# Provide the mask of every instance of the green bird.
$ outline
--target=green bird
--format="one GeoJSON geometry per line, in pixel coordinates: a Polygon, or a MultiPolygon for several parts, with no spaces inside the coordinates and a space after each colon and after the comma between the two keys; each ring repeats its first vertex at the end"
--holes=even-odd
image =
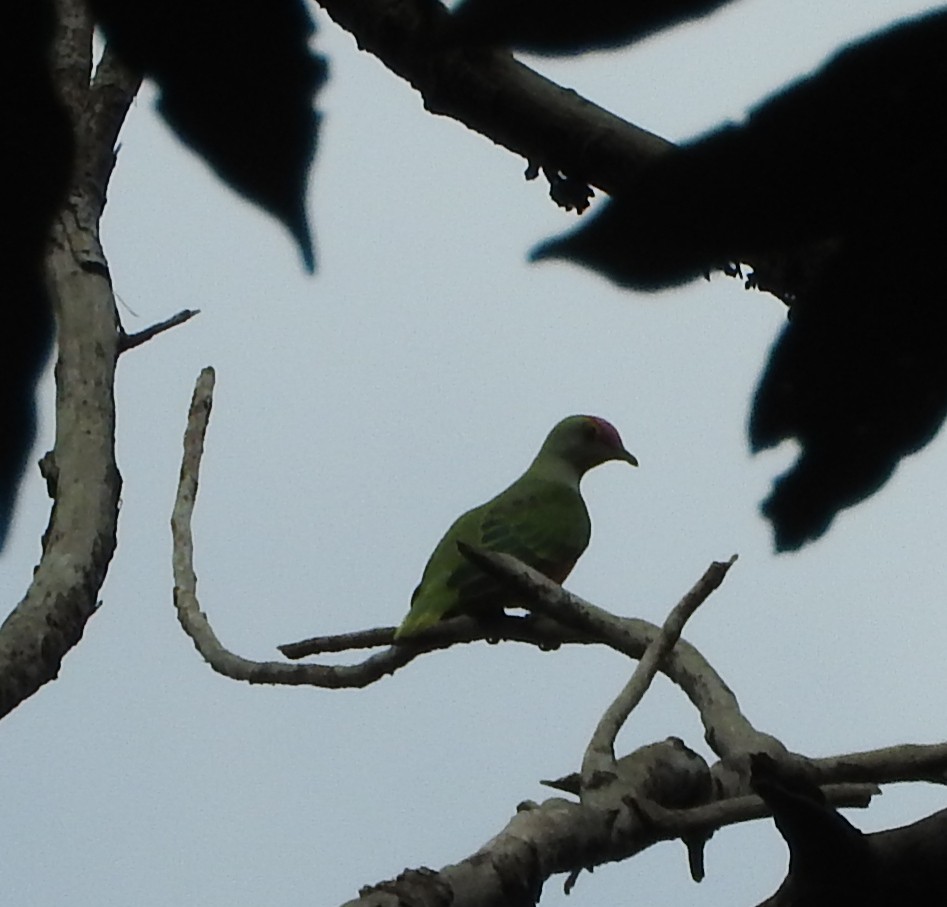
{"type": "Polygon", "coordinates": [[[474,566],[458,551],[457,542],[512,555],[561,584],[587,547],[592,533],[589,515],[580,491],[580,480],[589,469],[614,459],[638,466],[636,458],[625,449],[618,432],[606,419],[576,414],[560,421],[550,432],[532,463],[523,475],[493,499],[459,517],[437,545],[412,596],[409,612],[395,634],[396,639],[412,636],[446,618],[463,614],[489,619],[518,604],[513,594],[503,585],[474,566]]]}

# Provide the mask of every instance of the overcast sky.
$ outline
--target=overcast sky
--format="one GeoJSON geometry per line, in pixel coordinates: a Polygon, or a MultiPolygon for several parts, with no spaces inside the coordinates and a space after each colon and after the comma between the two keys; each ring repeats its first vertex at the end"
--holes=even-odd
{"type": "MultiPolygon", "coordinates": [[[[906,460],[880,494],[839,518],[827,536],[796,555],[776,556],[757,505],[794,452],[788,447],[751,459],[744,437],[749,396],[785,313],[782,303],[722,278],[660,296],[637,296],[565,264],[526,265],[527,249],[576,222],[521,176],[525,163],[454,122],[424,113],[419,97],[319,13],[319,47],[332,61],[310,203],[320,268],[310,279],[282,228],[222,187],[156,118],[147,85],[130,114],[109,195],[103,238],[129,333],[188,306],[201,316],[123,357],[118,370],[119,461],[125,482],[117,551],[96,617],[54,681],[2,721],[0,876],[9,904],[241,907],[266,903],[335,905],[411,865],[440,866],[468,855],[504,826],[520,800],[546,796],[537,780],[576,769],[591,729],[634,666],[608,650],[557,651],[480,644],[430,655],[363,691],[247,686],[213,674],[178,627],[172,607],[169,524],[188,402],[200,367],[214,365],[219,376],[194,525],[200,602],[225,645],[248,658],[270,659],[277,644],[307,636],[398,623],[432,547],[455,516],[499,491],[525,467],[554,422],[575,411],[603,415],[615,424],[642,467],[607,464],[585,479],[594,539],[566,586],[605,608],[658,622],[712,560],[741,555],[722,588],[700,610],[685,632],[732,686],[750,720],[801,753],[816,755],[944,739],[943,662],[947,490],[944,436],[906,460]]],[[[838,3],[743,0],[717,15],[627,51],[565,62],[527,61],[623,117],[675,141],[699,134],[808,69],[845,40],[936,4],[895,0],[838,3]]],[[[682,845],[672,842],[579,879],[570,904],[751,905],[772,892],[783,877],[787,853],[770,822],[718,832],[708,848],[706,882],[690,882],[682,845]]],[[[676,689],[660,679],[620,736],[622,752],[674,733],[709,757],[695,712],[676,689]]],[[[49,506],[34,469],[0,567],[0,590],[12,605],[28,585],[49,506]]],[[[908,822],[947,804],[942,789],[887,789],[869,810],[848,814],[864,830],[908,822]]],[[[51,381],[47,382],[38,454],[51,445],[51,381]]],[[[544,905],[564,904],[559,877],[546,886],[544,905]]],[[[721,187],[721,204],[739,204],[740,186],[721,187]]]]}

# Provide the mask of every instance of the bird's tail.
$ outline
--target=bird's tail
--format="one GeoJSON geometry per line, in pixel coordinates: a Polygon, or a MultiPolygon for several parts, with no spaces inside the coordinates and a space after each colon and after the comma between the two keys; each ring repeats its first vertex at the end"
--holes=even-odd
{"type": "Polygon", "coordinates": [[[440,619],[438,614],[416,608],[412,608],[408,613],[401,624],[396,630],[394,635],[394,639],[401,639],[415,635],[428,628],[435,625],[440,619]]]}

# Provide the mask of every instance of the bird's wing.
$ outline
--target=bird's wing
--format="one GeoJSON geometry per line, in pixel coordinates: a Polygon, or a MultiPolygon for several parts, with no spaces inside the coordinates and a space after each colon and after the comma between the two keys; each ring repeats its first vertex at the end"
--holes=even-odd
{"type": "Polygon", "coordinates": [[[591,530],[587,510],[577,490],[548,482],[523,482],[489,504],[480,524],[480,546],[489,550],[511,554],[559,583],[564,580],[588,544],[591,530]]]}
{"type": "Polygon", "coordinates": [[[413,624],[420,620],[428,626],[450,613],[495,613],[516,603],[503,585],[469,562],[457,549],[458,540],[489,550],[511,554],[558,582],[564,580],[588,544],[590,533],[589,518],[583,501],[576,491],[550,483],[517,483],[502,494],[458,519],[435,549],[412,599],[413,624]]]}

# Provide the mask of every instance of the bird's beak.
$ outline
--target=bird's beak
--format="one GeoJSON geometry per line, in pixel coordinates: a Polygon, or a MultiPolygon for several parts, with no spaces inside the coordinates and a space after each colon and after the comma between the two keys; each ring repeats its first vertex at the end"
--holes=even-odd
{"type": "Polygon", "coordinates": [[[623,461],[633,466],[639,466],[638,461],[635,456],[623,448],[615,454],[615,459],[623,461]]]}

